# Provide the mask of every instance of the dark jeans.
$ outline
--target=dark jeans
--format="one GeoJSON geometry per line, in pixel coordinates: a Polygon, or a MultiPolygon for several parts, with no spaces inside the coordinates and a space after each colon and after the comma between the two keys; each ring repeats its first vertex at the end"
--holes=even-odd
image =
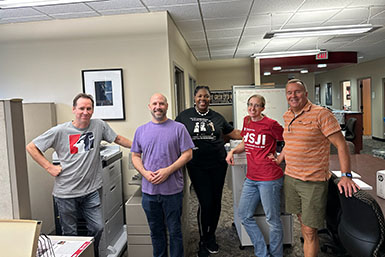
{"type": "Polygon", "coordinates": [[[151,195],[144,193],[142,195],[142,205],[147,217],[147,219],[151,232],[151,236],[153,248],[153,257],[167,257],[167,244],[166,225],[169,233],[170,255],[172,257],[180,257],[184,256],[183,251],[183,243],[181,225],[181,221],[183,198],[183,192],[172,195],[151,195]]]}
{"type": "Polygon", "coordinates": [[[62,234],[68,236],[77,236],[77,222],[80,215],[86,220],[86,224],[89,236],[93,236],[95,240],[94,248],[95,250],[95,257],[99,256],[98,252],[98,248],[101,236],[103,231],[104,225],[102,216],[101,203],[98,191],[94,191],[94,192],[84,196],[73,198],[62,198],[54,197],[55,202],[57,206],[60,219],[60,223],[62,230],[62,234]]]}
{"type": "Polygon", "coordinates": [[[215,238],[215,233],[218,223],[221,211],[221,206],[222,194],[227,168],[227,163],[223,160],[215,166],[197,166],[190,163],[187,164],[188,172],[190,177],[199,202],[197,217],[200,236],[200,242],[206,242],[215,238]]]}

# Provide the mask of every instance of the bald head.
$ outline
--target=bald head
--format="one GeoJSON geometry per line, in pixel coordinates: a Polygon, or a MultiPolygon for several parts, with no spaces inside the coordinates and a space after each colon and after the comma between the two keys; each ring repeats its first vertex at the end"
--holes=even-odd
{"type": "Polygon", "coordinates": [[[159,93],[157,93],[153,94],[150,98],[150,104],[153,100],[157,99],[161,99],[166,103],[167,103],[167,99],[163,94],[159,93]]]}
{"type": "Polygon", "coordinates": [[[152,121],[156,123],[161,123],[167,120],[166,114],[167,114],[168,107],[167,98],[163,95],[159,93],[155,93],[157,94],[152,95],[148,106],[151,113],[153,117],[152,121]]]}
{"type": "Polygon", "coordinates": [[[292,79],[288,81],[286,85],[286,89],[288,85],[291,84],[297,84],[303,88],[305,92],[307,92],[307,88],[305,83],[299,79],[292,79]]]}

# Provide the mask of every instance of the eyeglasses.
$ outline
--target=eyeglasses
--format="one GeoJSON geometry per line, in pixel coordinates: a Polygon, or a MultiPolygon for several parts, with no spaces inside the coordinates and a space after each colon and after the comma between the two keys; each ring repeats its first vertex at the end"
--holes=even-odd
{"type": "Polygon", "coordinates": [[[256,108],[261,107],[265,107],[261,104],[256,104],[248,103],[247,106],[249,107],[256,108]]]}

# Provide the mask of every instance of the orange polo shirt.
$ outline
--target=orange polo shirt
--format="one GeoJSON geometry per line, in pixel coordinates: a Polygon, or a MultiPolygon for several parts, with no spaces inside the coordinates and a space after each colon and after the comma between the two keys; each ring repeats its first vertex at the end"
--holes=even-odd
{"type": "Polygon", "coordinates": [[[286,165],[285,174],[304,181],[324,181],[330,178],[329,168],[330,143],[327,137],[341,130],[339,123],[331,112],[325,108],[315,105],[308,101],[300,113],[296,116],[290,108],[283,116],[285,125],[283,135],[285,143],[284,149],[286,165]]]}

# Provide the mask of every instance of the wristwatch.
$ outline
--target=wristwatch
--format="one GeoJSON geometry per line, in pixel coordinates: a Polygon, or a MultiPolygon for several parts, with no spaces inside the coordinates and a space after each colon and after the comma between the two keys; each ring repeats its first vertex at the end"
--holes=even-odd
{"type": "Polygon", "coordinates": [[[352,179],[352,173],[351,172],[347,172],[345,173],[341,173],[342,178],[343,177],[347,177],[352,179]]]}

